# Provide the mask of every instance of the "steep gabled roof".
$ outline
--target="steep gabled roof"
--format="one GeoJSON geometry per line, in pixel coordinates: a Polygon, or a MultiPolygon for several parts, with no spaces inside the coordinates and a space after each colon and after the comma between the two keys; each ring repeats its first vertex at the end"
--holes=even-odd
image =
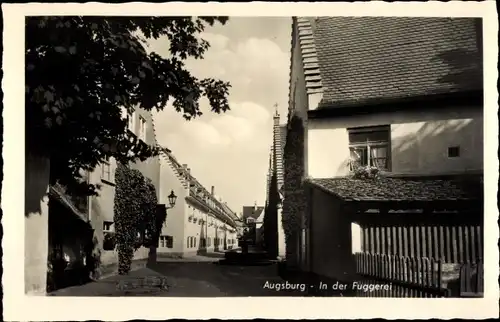
{"type": "Polygon", "coordinates": [[[243,219],[246,223],[246,219],[248,218],[252,218],[257,219],[261,214],[264,210],[264,207],[258,206],[259,207],[251,206],[243,206],[243,219]]]}
{"type": "Polygon", "coordinates": [[[277,162],[276,168],[278,188],[280,190],[284,183],[284,150],[286,142],[287,129],[287,125],[281,125],[279,126],[278,135],[278,146],[275,147],[276,151],[275,150],[277,162]]]}
{"type": "Polygon", "coordinates": [[[308,91],[323,92],[323,98],[319,106],[330,107],[361,105],[378,99],[397,99],[455,92],[482,90],[482,60],[480,19],[433,17],[323,17],[309,18],[300,17],[293,22],[297,35],[296,40],[300,41],[303,63],[308,91]]]}
{"type": "MultiPolygon", "coordinates": [[[[276,119],[273,128],[273,138],[269,158],[269,167],[267,175],[266,192],[266,198],[270,197],[269,196],[272,177],[276,172],[278,188],[279,189],[284,185],[284,151],[286,142],[287,130],[287,124],[281,125],[279,123],[279,119],[276,119]]],[[[275,116],[279,118],[279,113],[275,116]]]]}
{"type": "Polygon", "coordinates": [[[284,156],[284,151],[286,142],[287,132],[287,124],[283,124],[285,125],[280,125],[280,149],[279,153],[280,153],[283,158],[284,156]]]}

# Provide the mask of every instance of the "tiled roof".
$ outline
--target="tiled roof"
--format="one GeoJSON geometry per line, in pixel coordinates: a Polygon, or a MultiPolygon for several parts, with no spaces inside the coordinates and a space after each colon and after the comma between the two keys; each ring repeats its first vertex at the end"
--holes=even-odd
{"type": "Polygon", "coordinates": [[[264,210],[264,207],[259,206],[254,210],[254,206],[243,206],[243,220],[245,220],[250,217],[256,219],[257,219],[264,210]]]}
{"type": "Polygon", "coordinates": [[[229,206],[211,194],[198,180],[178,161],[170,150],[166,148],[162,148],[161,153],[173,170],[185,188],[189,188],[192,193],[192,190],[199,191],[200,189],[202,194],[211,198],[214,203],[215,203],[234,221],[236,217],[235,213],[231,210],[229,206]]]}
{"type": "Polygon", "coordinates": [[[422,17],[320,17],[315,19],[307,18],[298,18],[297,29],[303,29],[300,39],[314,36],[314,47],[302,48],[302,55],[314,52],[307,63],[303,57],[304,66],[314,64],[316,58],[320,73],[316,78],[322,83],[323,95],[321,105],[330,107],[356,105],[379,99],[394,99],[462,91],[482,90],[482,62],[478,42],[478,19],[466,18],[422,17]]]}
{"type": "Polygon", "coordinates": [[[389,178],[369,179],[356,179],[345,177],[341,178],[317,179],[308,179],[309,182],[325,191],[338,197],[346,201],[432,201],[479,200],[482,190],[479,185],[473,189],[471,181],[465,182],[467,183],[454,180],[432,179],[389,178]]]}
{"type": "Polygon", "coordinates": [[[281,147],[280,145],[281,150],[280,151],[282,158],[284,157],[284,150],[286,142],[287,130],[287,126],[286,124],[284,125],[280,125],[280,139],[281,147]]]}

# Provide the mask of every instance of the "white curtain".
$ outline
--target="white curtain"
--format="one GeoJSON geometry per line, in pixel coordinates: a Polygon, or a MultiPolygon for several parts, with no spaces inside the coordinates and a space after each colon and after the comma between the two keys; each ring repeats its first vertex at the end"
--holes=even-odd
{"type": "Polygon", "coordinates": [[[372,165],[378,168],[385,169],[387,168],[387,163],[386,165],[387,157],[387,148],[385,147],[372,147],[371,150],[371,165],[372,165]]]}
{"type": "Polygon", "coordinates": [[[367,151],[365,147],[351,147],[350,150],[352,168],[355,168],[357,166],[362,166],[366,165],[367,161],[366,154],[367,151]]]}

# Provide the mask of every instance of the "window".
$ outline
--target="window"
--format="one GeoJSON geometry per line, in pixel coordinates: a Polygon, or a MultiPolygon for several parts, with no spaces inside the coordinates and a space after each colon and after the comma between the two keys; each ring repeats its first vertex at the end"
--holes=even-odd
{"type": "Polygon", "coordinates": [[[135,133],[135,113],[134,109],[130,110],[130,111],[126,108],[125,107],[121,107],[121,117],[122,119],[127,121],[127,129],[132,132],[135,133]]]}
{"type": "Polygon", "coordinates": [[[191,246],[191,237],[187,237],[187,247],[190,248],[191,246]]]}
{"type": "Polygon", "coordinates": [[[113,232],[114,230],[114,225],[113,227],[114,222],[110,221],[103,221],[103,232],[113,232]]]}
{"type": "Polygon", "coordinates": [[[162,247],[173,248],[173,237],[171,236],[165,235],[160,237],[160,246],[162,247]]]}
{"type": "Polygon", "coordinates": [[[128,130],[129,130],[133,133],[135,133],[135,111],[133,110],[127,112],[127,118],[128,130]]]}
{"type": "Polygon", "coordinates": [[[455,158],[460,157],[460,147],[458,146],[454,146],[452,147],[448,147],[448,157],[451,158],[455,158]]]}
{"type": "Polygon", "coordinates": [[[146,142],[146,134],[147,124],[145,118],[141,116],[139,116],[139,137],[142,141],[146,142]]]}
{"type": "Polygon", "coordinates": [[[101,179],[108,182],[108,183],[112,183],[112,176],[111,165],[109,157],[106,157],[104,161],[102,161],[101,166],[101,179]]]}
{"type": "Polygon", "coordinates": [[[380,169],[389,170],[390,168],[390,126],[378,126],[376,127],[372,127],[354,128],[348,129],[350,154],[351,160],[351,171],[358,166],[374,166],[380,169]]]}
{"type": "Polygon", "coordinates": [[[192,238],[194,239],[193,243],[193,247],[196,247],[197,243],[197,238],[196,237],[192,238]]]}

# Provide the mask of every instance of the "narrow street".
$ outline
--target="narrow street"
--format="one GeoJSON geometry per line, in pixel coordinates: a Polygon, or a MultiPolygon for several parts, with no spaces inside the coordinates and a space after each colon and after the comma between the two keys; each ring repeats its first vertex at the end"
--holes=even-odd
{"type": "Polygon", "coordinates": [[[217,258],[212,258],[197,256],[196,258],[179,260],[171,259],[167,260],[161,259],[154,267],[141,269],[131,272],[126,276],[114,276],[85,285],[66,288],[49,294],[51,296],[153,296],[176,297],[223,297],[228,296],[232,297],[245,296],[306,296],[304,292],[289,290],[283,290],[277,291],[264,287],[265,283],[271,284],[284,282],[277,274],[277,268],[275,264],[266,266],[233,266],[217,265],[217,258]],[[166,289],[161,288],[158,281],[166,281],[166,289]]]}

